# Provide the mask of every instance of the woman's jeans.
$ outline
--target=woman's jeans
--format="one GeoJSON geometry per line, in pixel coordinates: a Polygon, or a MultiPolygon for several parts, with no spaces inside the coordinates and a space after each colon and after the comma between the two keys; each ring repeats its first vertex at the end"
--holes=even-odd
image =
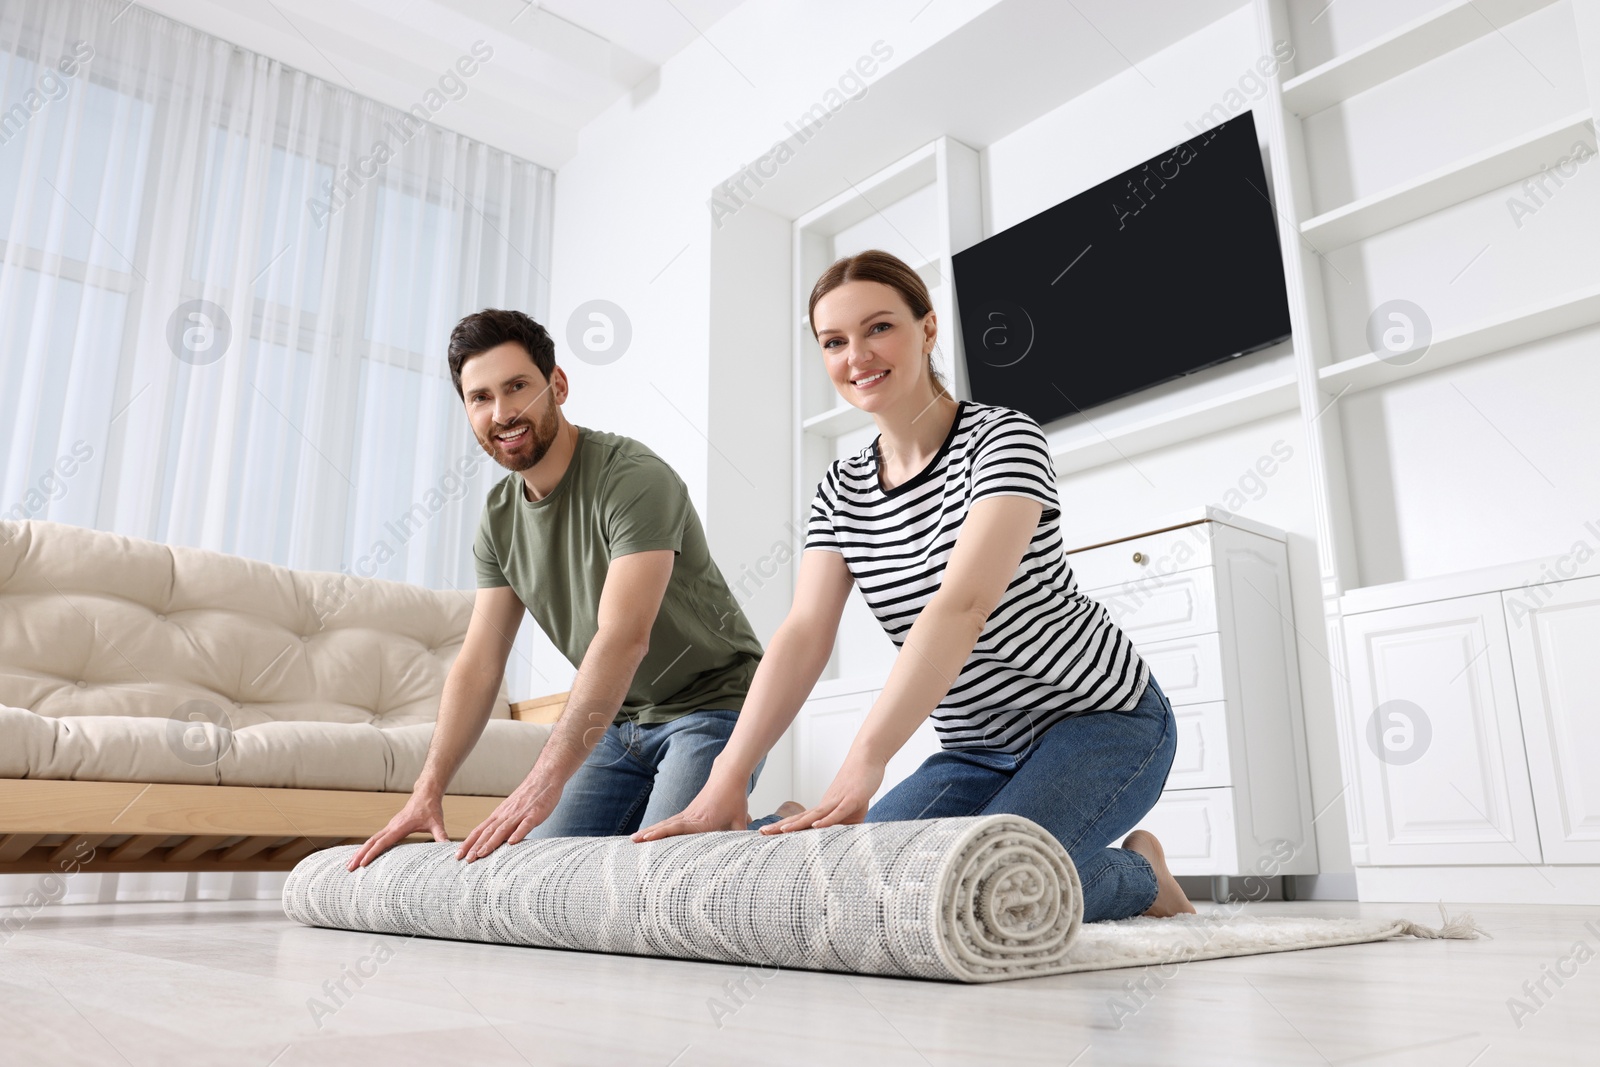
{"type": "MultiPolygon", "coordinates": [[[[1031,748],[1017,755],[977,749],[946,749],[932,755],[914,772],[869,808],[866,822],[1000,814],[1021,815],[1043,826],[1067,849],[1081,877],[1087,923],[1140,915],[1151,907],[1159,890],[1150,863],[1137,853],[1110,845],[1131,831],[1158,800],[1176,752],[1176,722],[1171,706],[1153,677],[1135,708],[1127,711],[1095,711],[1068,718],[1048,728],[1031,748]]],[[[779,819],[771,815],[750,824],[753,829],[779,819]]]]}
{"type": "MultiPolygon", "coordinates": [[[[557,807],[544,822],[526,835],[526,839],[624,835],[680,813],[697,796],[736,724],[737,711],[710,709],[687,713],[666,723],[642,725],[634,722],[613,723],[581,767],[566,784],[557,807]]],[[[762,760],[751,774],[748,788],[753,789],[766,759],[762,760]]]]}

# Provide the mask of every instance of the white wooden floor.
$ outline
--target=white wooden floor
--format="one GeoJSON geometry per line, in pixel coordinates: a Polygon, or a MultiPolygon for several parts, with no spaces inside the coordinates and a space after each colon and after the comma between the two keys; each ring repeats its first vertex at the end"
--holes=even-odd
{"type": "MultiPolygon", "coordinates": [[[[0,948],[0,1060],[8,1064],[254,1065],[357,1064],[390,1067],[415,1063],[688,1065],[695,1064],[1161,1064],[1571,1064],[1600,1062],[1600,907],[1468,907],[1495,940],[1391,942],[1192,963],[1139,1003],[1123,987],[1140,972],[1110,971],[977,986],[782,971],[736,997],[724,984],[743,975],[733,966],[389,937],[305,928],[286,919],[275,901],[51,906],[38,912],[0,948]],[[1516,1021],[1507,1003],[1518,996],[1532,1011],[1516,1021]],[[1542,980],[1549,995],[1531,999],[1522,984],[1542,980]],[[328,992],[343,977],[349,995],[328,992]],[[1124,997],[1120,1019],[1111,998],[1124,997]]],[[[1433,906],[1300,902],[1249,905],[1264,914],[1404,916],[1433,926],[1439,919],[1433,906]]]]}

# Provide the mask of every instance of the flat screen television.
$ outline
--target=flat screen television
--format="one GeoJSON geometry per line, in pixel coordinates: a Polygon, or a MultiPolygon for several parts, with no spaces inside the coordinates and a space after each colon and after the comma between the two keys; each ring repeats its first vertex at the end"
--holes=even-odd
{"type": "Polygon", "coordinates": [[[1277,343],[1291,335],[1286,286],[1276,226],[1252,115],[1247,112],[954,255],[955,289],[968,382],[974,400],[1021,410],[1042,424],[1277,343]]]}

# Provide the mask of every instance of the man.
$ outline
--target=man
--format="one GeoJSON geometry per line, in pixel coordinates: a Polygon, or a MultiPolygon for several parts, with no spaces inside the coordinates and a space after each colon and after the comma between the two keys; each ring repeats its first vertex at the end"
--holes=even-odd
{"type": "Polygon", "coordinates": [[[446,786],[480,736],[491,710],[523,612],[527,611],[578,670],[565,709],[526,780],[462,842],[456,856],[469,862],[526,837],[621,835],[678,813],[697,795],[734,725],[761,654],[761,646],[709,554],[701,525],[681,478],[646,446],[628,438],[573,425],[561,412],[570,387],[546,330],[521,312],[490,309],[464,317],[450,336],[450,370],[478,443],[510,473],[490,490],[473,547],[479,588],[462,651],[449,672],[428,757],[407,805],[353,856],[348,869],[365,865],[409,834],[422,830],[445,842],[442,801],[446,786]]]}

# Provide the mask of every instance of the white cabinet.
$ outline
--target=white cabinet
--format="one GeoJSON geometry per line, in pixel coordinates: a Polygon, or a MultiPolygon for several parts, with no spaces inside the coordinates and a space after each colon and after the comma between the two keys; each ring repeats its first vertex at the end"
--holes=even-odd
{"type": "MultiPolygon", "coordinates": [[[[820,801],[848,753],[851,744],[881,690],[881,685],[858,679],[819,683],[797,717],[795,725],[795,799],[807,807],[820,801]]],[[[940,745],[930,719],[924,722],[887,765],[883,784],[872,799],[876,802],[896,784],[912,773],[930,755],[939,750],[940,745]]]]}
{"type": "Polygon", "coordinates": [[[1139,644],[1139,652],[1159,679],[1163,691],[1174,705],[1200,704],[1223,700],[1220,636],[1214,632],[1200,635],[1139,644]]]}
{"type": "MultiPolygon", "coordinates": [[[[1145,533],[1068,553],[1081,589],[1105,605],[1147,661],[1175,709],[1179,746],[1160,801],[1140,825],[1160,836],[1174,873],[1186,875],[1310,874],[1317,870],[1285,547],[1281,533],[1209,509],[1197,509],[1166,530],[1145,533]]],[[[815,803],[831,781],[883,683],[882,676],[821,682],[795,722],[797,801],[815,803]]],[[[880,796],[939,748],[931,723],[925,723],[889,767],[880,796]]]]}
{"type": "Polygon", "coordinates": [[[865,688],[858,692],[810,698],[796,720],[795,776],[795,799],[808,807],[820,800],[842,762],[876,695],[876,690],[865,688]]]}
{"type": "Polygon", "coordinates": [[[1102,592],[1107,595],[1106,606],[1118,624],[1136,645],[1160,642],[1166,639],[1191,636],[1216,632],[1218,624],[1214,567],[1208,567],[1195,571],[1171,575],[1152,587],[1148,586],[1135,593],[1124,587],[1088,591],[1091,596],[1102,592]]]}
{"type": "Polygon", "coordinates": [[[1360,790],[1369,821],[1367,838],[1374,864],[1539,863],[1540,855],[1501,597],[1492,593],[1349,616],[1345,618],[1360,790]]]}
{"type": "Polygon", "coordinates": [[[1287,875],[1316,873],[1317,864],[1286,549],[1282,533],[1208,507],[1175,528],[1142,534],[1068,553],[1081,587],[1105,606],[1145,658],[1173,707],[1178,726],[1178,749],[1160,801],[1140,824],[1161,839],[1173,872],[1180,875],[1287,875]]]}
{"type": "Polygon", "coordinates": [[[1589,577],[1558,585],[1502,593],[1516,682],[1517,701],[1545,863],[1555,864],[1600,864],[1600,577],[1589,577]]]}
{"type": "Polygon", "coordinates": [[[1230,789],[1185,789],[1168,791],[1140,825],[1161,840],[1169,866],[1175,874],[1212,873],[1245,873],[1236,870],[1239,845],[1235,832],[1234,795],[1230,789]]]}
{"type": "MultiPolygon", "coordinates": [[[[1552,902],[1582,899],[1600,861],[1600,575],[1561,577],[1571,558],[1514,565],[1346,593],[1343,606],[1350,692],[1347,732],[1355,741],[1354,787],[1360,791],[1371,870],[1384,879],[1405,868],[1449,866],[1449,884],[1487,899],[1512,899],[1511,885],[1542,893],[1552,902]],[[1519,881],[1509,869],[1525,869],[1519,881]]],[[[1415,875],[1381,884],[1425,885],[1415,875]]]]}

